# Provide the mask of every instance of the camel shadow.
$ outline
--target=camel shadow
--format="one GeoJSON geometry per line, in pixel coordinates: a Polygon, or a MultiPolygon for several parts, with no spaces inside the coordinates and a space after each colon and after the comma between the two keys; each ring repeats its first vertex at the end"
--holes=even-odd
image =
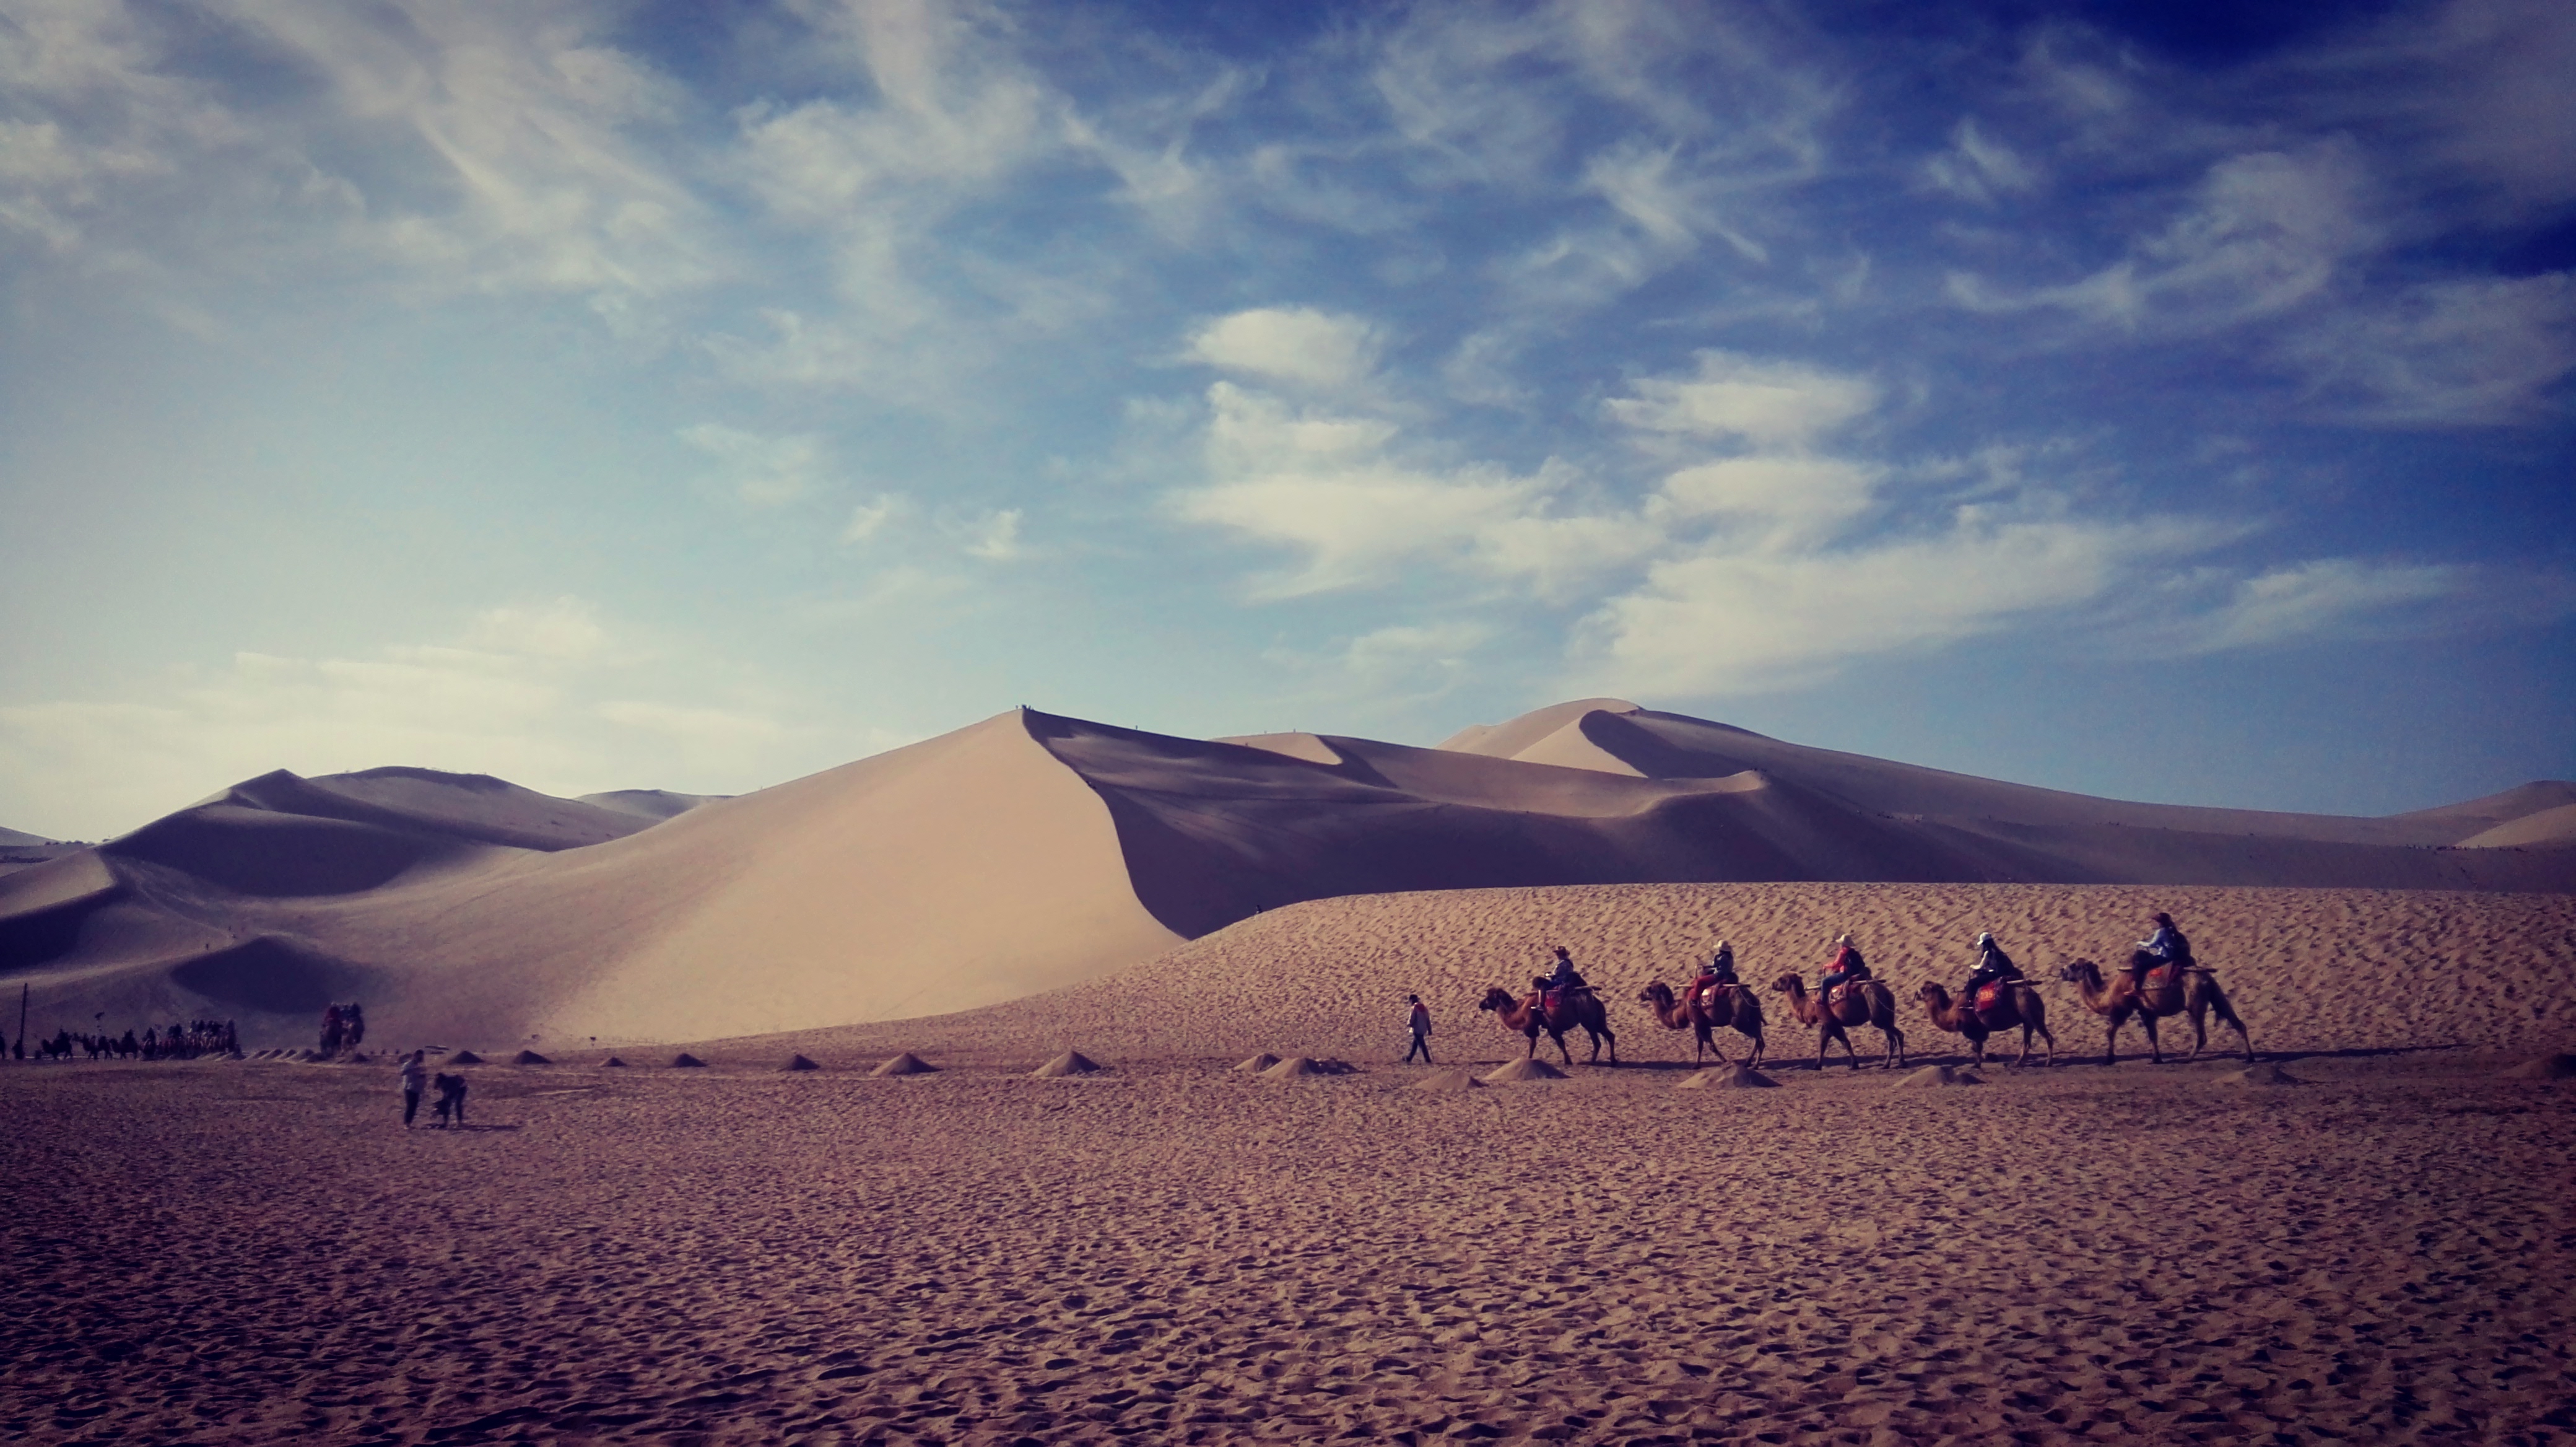
{"type": "Polygon", "coordinates": [[[477,1123],[448,1126],[435,1126],[430,1128],[458,1132],[515,1132],[524,1129],[523,1124],[517,1123],[487,1124],[477,1123]]]}

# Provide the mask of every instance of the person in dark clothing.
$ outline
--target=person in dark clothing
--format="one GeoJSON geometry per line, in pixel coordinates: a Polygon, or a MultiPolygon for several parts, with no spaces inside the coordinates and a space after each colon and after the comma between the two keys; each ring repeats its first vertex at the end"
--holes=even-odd
{"type": "Polygon", "coordinates": [[[1423,1064],[1434,1063],[1427,1043],[1433,1028],[1430,1013],[1417,994],[1409,994],[1408,1001],[1407,1027],[1411,1042],[1403,1063],[1411,1063],[1418,1052],[1423,1064]]]}
{"type": "Polygon", "coordinates": [[[1963,1004],[1974,1007],[1977,993],[1986,984],[1999,980],[2024,978],[2018,966],[2001,948],[1990,933],[1981,932],[1976,941],[1979,957],[1978,963],[1962,990],[1963,1004]]]}
{"type": "Polygon", "coordinates": [[[462,1128],[466,1121],[465,1100],[469,1082],[461,1075],[442,1074],[438,1078],[438,1094],[436,1108],[443,1125],[451,1114],[455,1126],[462,1128]]]}
{"type": "Polygon", "coordinates": [[[1585,988],[1587,984],[1584,978],[1575,968],[1566,947],[1560,945],[1554,948],[1555,956],[1552,973],[1540,982],[1540,988],[1548,996],[1559,1000],[1572,990],[1585,988]]]}
{"type": "Polygon", "coordinates": [[[1730,943],[1722,940],[1711,961],[1692,982],[1686,997],[1687,1001],[1699,1001],[1708,997],[1706,993],[1720,986],[1735,986],[1740,984],[1730,943]]]}

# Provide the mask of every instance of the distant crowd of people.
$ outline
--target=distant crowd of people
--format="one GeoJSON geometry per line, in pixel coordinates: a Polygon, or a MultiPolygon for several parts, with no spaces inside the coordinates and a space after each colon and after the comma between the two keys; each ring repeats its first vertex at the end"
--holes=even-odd
{"type": "Polygon", "coordinates": [[[327,1006],[322,1016],[319,1049],[324,1056],[336,1056],[344,1049],[355,1051],[364,1039],[365,1021],[361,1004],[353,1002],[345,1005],[334,1003],[327,1006]]]}
{"type": "Polygon", "coordinates": [[[92,1061],[105,1059],[180,1060],[239,1051],[238,1034],[234,1021],[199,1020],[173,1023],[166,1030],[148,1025],[139,1036],[131,1027],[120,1036],[103,1032],[78,1034],[61,1029],[52,1037],[30,1045],[23,1037],[10,1048],[16,1058],[25,1059],[32,1048],[39,1060],[71,1060],[77,1052],[92,1061]]]}

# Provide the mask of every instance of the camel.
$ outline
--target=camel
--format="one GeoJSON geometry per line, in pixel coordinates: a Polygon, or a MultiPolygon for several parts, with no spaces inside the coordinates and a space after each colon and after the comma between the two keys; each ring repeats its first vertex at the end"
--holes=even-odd
{"type": "Polygon", "coordinates": [[[1556,1044],[1568,1067],[1572,1064],[1564,1033],[1579,1026],[1591,1037],[1592,1054],[1588,1063],[1598,1064],[1603,1043],[1609,1044],[1611,1065],[1618,1065],[1615,1036],[1606,1023],[1606,1012],[1600,1000],[1588,989],[1571,990],[1550,1009],[1543,1004],[1546,992],[1535,990],[1519,1000],[1499,986],[1490,988],[1478,1008],[1495,1012],[1506,1029],[1522,1034],[1529,1040],[1527,1055],[1534,1056],[1537,1037],[1543,1029],[1556,1044]]]}
{"type": "Polygon", "coordinates": [[[1744,1064],[1758,1065],[1764,1049],[1764,1017],[1755,992],[1742,986],[1716,986],[1705,993],[1705,998],[1677,1003],[1672,991],[1659,981],[1651,983],[1639,997],[1663,1027],[1676,1030],[1687,1028],[1694,1030],[1694,1065],[1700,1064],[1703,1053],[1715,1055],[1721,1065],[1729,1063],[1711,1033],[1718,1028],[1732,1028],[1752,1040],[1752,1051],[1744,1064]]]}
{"type": "Polygon", "coordinates": [[[2086,1007],[2109,1021],[2105,1065],[2115,1063],[2118,1031],[2133,1016],[2138,1019],[2149,1041],[2152,1061],[2163,1064],[2156,1022],[2160,1018],[2188,1013],[2195,1032],[2195,1043],[2186,1061],[2195,1060],[2206,1046],[2206,1017],[2212,1013],[2237,1032],[2245,1061],[2252,1062],[2248,1031],[2210,970],[2194,965],[2178,973],[2188,974],[2188,987],[2175,979],[2176,968],[2162,965],[2150,973],[2142,994],[2133,975],[2124,970],[2106,986],[2099,967],[2089,959],[2078,959],[2065,966],[2060,977],[2076,984],[2086,1007]]]}
{"type": "Polygon", "coordinates": [[[2054,1066],[2054,1040],[2046,1025],[2044,1000],[2027,980],[2011,979],[1998,982],[2001,987],[1990,1005],[1975,1008],[1964,996],[1954,1004],[1945,986],[1936,981],[1924,982],[1920,992],[1935,1027],[1964,1036],[1972,1046],[1974,1064],[1983,1065],[1988,1035],[2018,1026],[2022,1029],[2022,1052],[2014,1065],[2026,1065],[2034,1030],[2047,1044],[2046,1064],[2054,1066]]]}
{"type": "Polygon", "coordinates": [[[1816,1069],[1823,1069],[1829,1042],[1840,1040],[1856,1070],[1859,1062],[1845,1027],[1867,1023],[1879,1029],[1888,1043],[1884,1064],[1891,1069],[1904,1063],[1904,1035],[1896,1023],[1894,997],[1884,984],[1872,978],[1852,982],[1852,987],[1829,1005],[1819,997],[1809,995],[1799,974],[1780,976],[1772,988],[1787,994],[1790,1011],[1801,1023],[1820,1028],[1816,1069]]]}

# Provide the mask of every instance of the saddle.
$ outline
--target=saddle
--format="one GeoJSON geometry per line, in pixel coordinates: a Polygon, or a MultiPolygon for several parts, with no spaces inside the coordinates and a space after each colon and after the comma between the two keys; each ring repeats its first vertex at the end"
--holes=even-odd
{"type": "Polygon", "coordinates": [[[1828,994],[1826,1002],[1829,1007],[1840,1009],[1847,1001],[1866,1006],[1865,988],[1871,981],[1857,980],[1835,985],[1828,994]]]}
{"type": "Polygon", "coordinates": [[[1980,1013],[1992,1010],[2002,1001],[2005,982],[1998,980],[1988,982],[1979,987],[1972,1002],[1972,1008],[1980,1013]]]}
{"type": "Polygon", "coordinates": [[[1728,993],[1739,987],[1719,980],[1698,989],[1689,997],[1690,1002],[1702,1010],[1715,1012],[1727,998],[1728,993]]]}

